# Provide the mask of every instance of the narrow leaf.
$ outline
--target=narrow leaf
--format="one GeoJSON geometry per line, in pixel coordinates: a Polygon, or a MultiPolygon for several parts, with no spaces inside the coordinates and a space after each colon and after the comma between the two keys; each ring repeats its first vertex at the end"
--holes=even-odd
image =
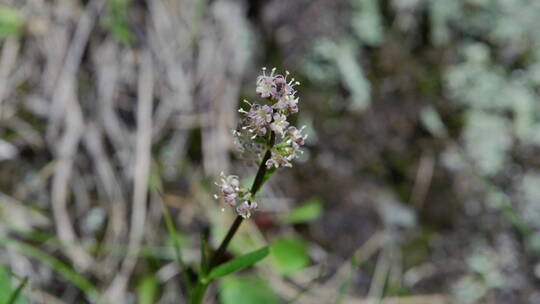
{"type": "Polygon", "coordinates": [[[269,247],[263,247],[263,248],[241,256],[212,269],[208,277],[208,280],[212,280],[216,278],[225,276],[231,273],[239,271],[253,265],[254,264],[263,259],[269,254],[269,247]]]}
{"type": "Polygon", "coordinates": [[[139,282],[137,291],[138,293],[138,303],[143,304],[150,304],[155,303],[159,286],[159,283],[156,277],[152,275],[147,275],[142,278],[143,279],[139,282]]]}
{"type": "Polygon", "coordinates": [[[268,168],[264,175],[262,184],[263,184],[268,180],[269,180],[271,176],[275,173],[277,168],[273,167],[269,169],[268,168]]]}
{"type": "Polygon", "coordinates": [[[26,285],[29,279],[25,278],[19,284],[15,291],[11,294],[10,298],[7,302],[7,304],[15,304],[21,292],[26,285]]]}
{"type": "MultiPolygon", "coordinates": [[[[192,283],[187,272],[186,264],[185,266],[181,255],[179,239],[178,238],[178,234],[173,222],[172,218],[164,201],[161,199],[162,210],[164,215],[165,221],[169,236],[172,240],[175,251],[176,259],[181,269],[184,280],[188,291],[192,290],[192,283]]],[[[160,192],[160,196],[163,197],[163,196],[160,192]]]]}

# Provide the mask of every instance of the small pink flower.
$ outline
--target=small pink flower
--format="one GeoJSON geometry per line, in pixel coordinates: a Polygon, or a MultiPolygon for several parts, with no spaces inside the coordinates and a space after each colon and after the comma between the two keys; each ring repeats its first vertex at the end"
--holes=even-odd
{"type": "Polygon", "coordinates": [[[271,107],[267,105],[261,106],[257,104],[252,104],[251,108],[247,114],[248,122],[250,130],[258,135],[266,135],[267,129],[272,119],[272,115],[273,111],[271,107]]]}
{"type": "Polygon", "coordinates": [[[297,98],[293,95],[286,95],[277,101],[273,106],[274,109],[279,112],[289,114],[293,114],[298,112],[298,98],[297,98]]]}
{"type": "MultiPolygon", "coordinates": [[[[221,179],[220,183],[216,183],[221,192],[221,196],[226,203],[231,206],[236,206],[238,196],[240,190],[240,186],[238,177],[234,175],[225,176],[225,174],[221,171],[221,179]]],[[[216,198],[220,197],[216,195],[216,198]]]]}
{"type": "Polygon", "coordinates": [[[264,98],[268,98],[272,97],[272,94],[275,90],[275,84],[273,80],[273,77],[267,76],[261,75],[263,76],[258,76],[256,83],[256,94],[261,97],[264,98]]]}
{"type": "Polygon", "coordinates": [[[290,162],[290,155],[285,155],[285,153],[281,153],[275,149],[272,149],[271,154],[271,158],[267,160],[265,164],[267,167],[269,169],[273,167],[277,168],[282,167],[292,167],[292,165],[290,162]]]}
{"type": "Polygon", "coordinates": [[[253,202],[249,203],[248,201],[246,201],[240,205],[236,208],[237,213],[245,219],[247,219],[251,217],[252,213],[256,210],[258,206],[256,202],[253,202]]]}
{"type": "Polygon", "coordinates": [[[287,122],[287,117],[283,114],[275,113],[273,116],[274,120],[270,125],[270,127],[275,133],[280,135],[283,136],[286,129],[289,125],[289,122],[287,122]]]}
{"type": "Polygon", "coordinates": [[[295,127],[294,126],[290,126],[287,130],[286,134],[289,138],[294,149],[298,149],[302,146],[303,146],[307,137],[306,135],[302,134],[303,127],[299,130],[295,127]]]}

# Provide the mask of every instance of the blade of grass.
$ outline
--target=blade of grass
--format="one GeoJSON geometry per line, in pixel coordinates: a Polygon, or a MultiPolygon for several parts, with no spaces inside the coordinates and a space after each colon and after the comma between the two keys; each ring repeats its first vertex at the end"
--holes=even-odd
{"type": "Polygon", "coordinates": [[[201,270],[201,274],[204,278],[208,273],[208,264],[206,252],[207,250],[207,246],[206,239],[203,233],[201,233],[200,236],[200,251],[201,258],[200,256],[201,261],[200,266],[201,270]]]}
{"type": "MultiPolygon", "coordinates": [[[[175,250],[176,260],[180,267],[185,283],[187,287],[188,293],[191,293],[192,289],[192,283],[187,272],[187,269],[181,255],[180,246],[178,238],[178,234],[173,222],[172,218],[163,199],[161,199],[161,203],[162,209],[164,215],[165,221],[169,235],[169,238],[172,238],[173,244],[175,250]]],[[[162,193],[157,189],[159,196],[163,198],[162,193]]]]}
{"type": "Polygon", "coordinates": [[[65,278],[82,291],[90,301],[94,301],[98,295],[97,290],[94,285],[83,276],[79,274],[69,266],[59,260],[40,250],[30,245],[8,238],[0,238],[0,245],[8,246],[18,251],[22,254],[36,259],[43,263],[48,265],[58,273],[65,278]]]}
{"type": "Polygon", "coordinates": [[[18,299],[20,294],[26,285],[28,281],[28,278],[24,278],[19,284],[15,290],[11,295],[9,299],[6,304],[15,304],[16,300],[18,299]]]}

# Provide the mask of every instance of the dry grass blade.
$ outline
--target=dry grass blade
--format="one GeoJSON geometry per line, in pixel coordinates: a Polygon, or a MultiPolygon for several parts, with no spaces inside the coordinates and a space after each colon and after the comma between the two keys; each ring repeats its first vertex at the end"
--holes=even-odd
{"type": "Polygon", "coordinates": [[[148,191],[148,180],[150,171],[151,155],[152,123],[152,110],[153,90],[154,78],[153,80],[152,58],[150,52],[146,51],[142,51],[140,55],[140,71],[138,85],[137,120],[137,127],[135,147],[134,174],[134,185],[132,209],[128,250],[128,254],[122,265],[121,269],[108,290],[106,296],[110,302],[121,302],[125,297],[125,290],[131,274],[136,263],[138,254],[143,237],[147,210],[146,204],[148,191]]]}

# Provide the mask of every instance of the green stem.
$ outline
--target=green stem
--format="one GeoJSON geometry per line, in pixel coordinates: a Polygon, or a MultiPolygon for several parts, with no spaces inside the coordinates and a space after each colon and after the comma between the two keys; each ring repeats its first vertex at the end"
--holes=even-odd
{"type": "MultiPolygon", "coordinates": [[[[213,256],[211,261],[209,265],[209,271],[218,264],[222,258],[232,238],[237,231],[243,220],[242,216],[237,216],[235,220],[229,229],[227,234],[213,256]]],[[[256,176],[251,188],[250,192],[253,197],[263,184],[265,173],[266,175],[267,168],[265,162],[270,158],[271,154],[270,149],[266,151],[260,165],[256,176]]]]}
{"type": "Polygon", "coordinates": [[[196,304],[202,303],[206,290],[208,286],[209,282],[203,282],[200,280],[199,280],[194,291],[193,292],[191,298],[191,302],[189,303],[196,304]]]}
{"type": "MultiPolygon", "coordinates": [[[[221,261],[231,240],[238,230],[243,220],[242,216],[237,216],[220,245],[212,257],[208,269],[208,273],[221,261]]],[[[275,141],[275,133],[271,132],[268,143],[268,148],[260,164],[255,178],[250,191],[252,198],[258,192],[264,183],[264,177],[267,171],[266,161],[271,158],[271,149],[275,141]]],[[[197,304],[202,303],[205,292],[210,282],[206,281],[206,278],[200,278],[196,286],[194,291],[191,295],[191,304],[197,304]]]]}

